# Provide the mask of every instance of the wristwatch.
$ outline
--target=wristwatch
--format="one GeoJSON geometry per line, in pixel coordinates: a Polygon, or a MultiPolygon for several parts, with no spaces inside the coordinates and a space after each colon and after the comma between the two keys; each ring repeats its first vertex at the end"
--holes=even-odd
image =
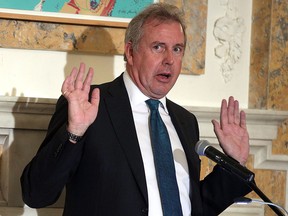
{"type": "Polygon", "coordinates": [[[69,140],[74,143],[76,143],[81,140],[82,136],[79,136],[69,132],[70,131],[67,131],[69,140]]]}

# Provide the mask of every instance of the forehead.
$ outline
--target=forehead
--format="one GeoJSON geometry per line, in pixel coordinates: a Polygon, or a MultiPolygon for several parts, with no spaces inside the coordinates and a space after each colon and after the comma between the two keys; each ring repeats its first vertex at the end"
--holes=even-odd
{"type": "Polygon", "coordinates": [[[150,40],[156,40],[163,41],[168,40],[176,42],[174,43],[179,43],[184,44],[184,34],[183,29],[180,23],[179,22],[168,20],[170,21],[151,20],[150,21],[146,21],[146,22],[143,27],[143,39],[150,40]]]}

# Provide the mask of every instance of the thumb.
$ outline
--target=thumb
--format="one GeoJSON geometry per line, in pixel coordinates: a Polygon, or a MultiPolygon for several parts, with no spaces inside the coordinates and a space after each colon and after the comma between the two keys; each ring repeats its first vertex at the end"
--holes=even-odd
{"type": "Polygon", "coordinates": [[[93,89],[91,96],[91,104],[98,107],[99,106],[100,96],[100,92],[99,88],[94,88],[96,89],[93,89]]]}
{"type": "Polygon", "coordinates": [[[222,132],[219,122],[213,119],[212,121],[211,121],[213,125],[214,131],[218,139],[220,138],[218,137],[221,137],[222,132]]]}

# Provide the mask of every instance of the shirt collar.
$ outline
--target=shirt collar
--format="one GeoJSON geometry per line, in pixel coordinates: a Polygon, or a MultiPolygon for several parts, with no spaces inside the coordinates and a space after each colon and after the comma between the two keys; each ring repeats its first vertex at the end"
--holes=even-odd
{"type": "MultiPolygon", "coordinates": [[[[123,75],[123,79],[130,101],[132,107],[138,106],[140,104],[145,103],[146,100],[150,99],[150,98],[143,94],[140,90],[135,84],[132,80],[130,76],[126,70],[123,75]]],[[[168,113],[168,110],[166,106],[166,97],[164,97],[158,100],[161,102],[161,107],[166,111],[164,112],[168,113]]]]}

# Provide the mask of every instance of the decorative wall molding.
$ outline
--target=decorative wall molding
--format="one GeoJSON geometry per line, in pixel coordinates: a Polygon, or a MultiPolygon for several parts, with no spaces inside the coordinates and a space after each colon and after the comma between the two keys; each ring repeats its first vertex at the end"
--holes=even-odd
{"type": "Polygon", "coordinates": [[[216,19],[214,25],[213,34],[216,40],[219,44],[214,50],[215,52],[215,56],[221,59],[222,61],[220,68],[221,73],[225,83],[230,82],[233,76],[233,71],[235,66],[239,61],[241,57],[243,48],[242,45],[243,36],[246,29],[245,21],[243,17],[239,16],[238,9],[239,5],[237,5],[237,0],[229,0],[227,1],[220,1],[219,4],[225,8],[225,15],[216,19]]]}
{"type": "MultiPolygon", "coordinates": [[[[1,190],[2,198],[0,195],[0,215],[37,215],[37,211],[24,206],[21,197],[21,192],[19,182],[20,176],[24,167],[31,159],[36,152],[45,135],[47,126],[55,108],[56,100],[45,99],[7,97],[0,97],[0,145],[3,149],[1,160],[1,190]]],[[[252,165],[255,169],[282,170],[286,171],[285,185],[285,206],[287,209],[287,187],[288,155],[272,155],[272,140],[277,139],[277,131],[282,122],[288,118],[288,112],[281,111],[259,110],[245,110],[247,115],[247,121],[251,142],[251,155],[254,159],[252,165]]],[[[206,139],[218,148],[219,146],[214,134],[211,119],[219,119],[219,108],[195,107],[185,107],[190,111],[194,113],[198,119],[200,129],[201,139],[206,139]]],[[[264,206],[254,205],[243,206],[232,206],[221,215],[240,215],[245,213],[245,215],[263,215],[264,206]]],[[[60,216],[62,211],[60,207],[64,204],[62,199],[61,201],[52,207],[56,208],[41,209],[40,211],[45,215],[53,211],[53,215],[60,216]]],[[[272,201],[274,197],[270,197],[272,201]]]]}
{"type": "MultiPolygon", "coordinates": [[[[250,137],[250,148],[251,162],[249,166],[256,175],[256,182],[258,186],[270,199],[272,201],[280,205],[286,209],[288,209],[288,155],[274,154],[272,153],[273,141],[277,139],[278,129],[287,118],[288,116],[288,112],[286,111],[262,110],[249,109],[245,110],[247,118],[247,126],[250,137]],[[278,172],[281,172],[282,178],[277,179],[278,172]],[[272,172],[267,175],[265,172],[272,172]],[[277,195],[282,193],[282,197],[277,195]],[[272,180],[276,177],[275,181],[272,180]]],[[[190,111],[194,113],[197,117],[199,122],[200,135],[201,139],[207,139],[212,145],[220,150],[218,142],[214,134],[211,119],[219,119],[219,109],[215,108],[191,107],[185,107],[190,111]]],[[[264,214],[264,206],[252,204],[246,207],[234,205],[225,211],[224,215],[242,215],[245,211],[252,215],[273,215],[273,214],[267,205],[265,212],[269,212],[264,214]]],[[[250,194],[250,198],[259,199],[259,197],[255,194],[250,194]]]]}

